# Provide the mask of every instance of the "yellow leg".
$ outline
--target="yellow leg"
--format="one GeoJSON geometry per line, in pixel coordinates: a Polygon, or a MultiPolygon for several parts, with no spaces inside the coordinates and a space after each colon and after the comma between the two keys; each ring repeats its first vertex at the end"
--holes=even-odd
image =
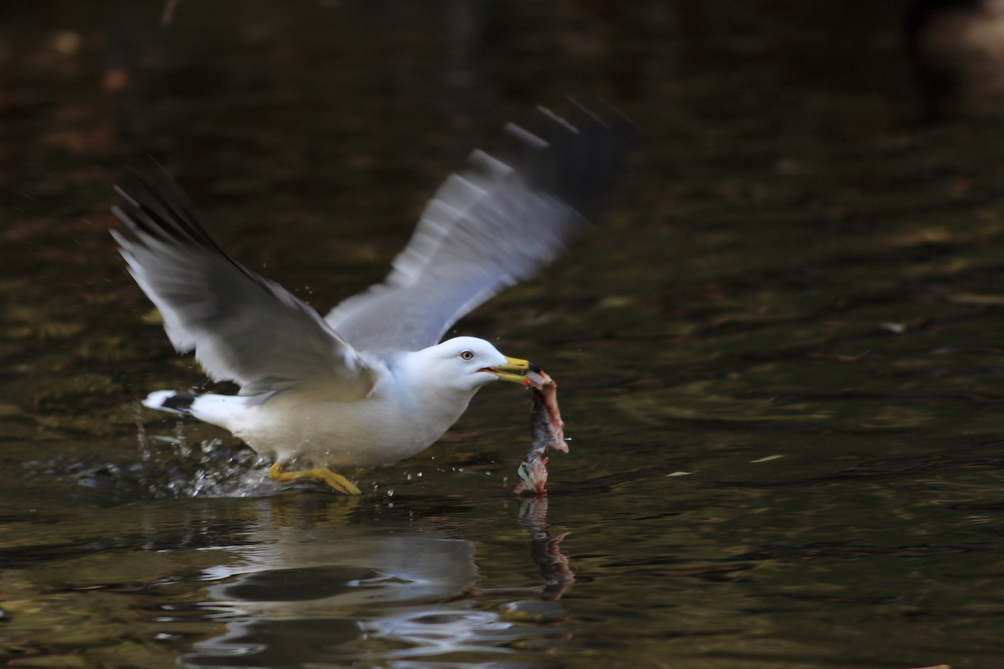
{"type": "Polygon", "coordinates": [[[285,482],[303,479],[312,479],[320,481],[339,491],[349,495],[361,495],[360,490],[352,483],[341,475],[336,473],[325,467],[320,467],[309,470],[294,472],[283,472],[281,463],[277,461],[269,468],[269,477],[276,481],[285,482]]]}

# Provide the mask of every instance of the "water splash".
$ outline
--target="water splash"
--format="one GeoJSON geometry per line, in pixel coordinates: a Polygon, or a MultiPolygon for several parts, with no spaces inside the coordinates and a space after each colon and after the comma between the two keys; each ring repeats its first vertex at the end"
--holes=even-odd
{"type": "Polygon", "coordinates": [[[267,468],[271,462],[244,446],[226,447],[218,438],[190,444],[183,436],[149,436],[140,432],[140,446],[137,461],[115,461],[97,457],[82,461],[61,455],[49,461],[25,462],[24,467],[32,476],[67,478],[80,486],[115,500],[168,499],[203,497],[250,497],[271,494],[276,488],[268,477],[267,468]]]}

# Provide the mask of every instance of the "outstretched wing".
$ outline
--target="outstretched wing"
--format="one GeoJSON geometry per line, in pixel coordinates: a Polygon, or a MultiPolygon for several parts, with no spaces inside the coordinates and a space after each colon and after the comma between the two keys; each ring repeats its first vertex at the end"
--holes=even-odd
{"type": "Polygon", "coordinates": [[[506,128],[520,143],[520,153],[510,166],[478,150],[471,155],[469,169],[449,177],[426,208],[408,246],[393,262],[393,270],[383,282],[339,304],[325,319],[345,339],[360,350],[418,350],[435,344],[458,319],[508,286],[530,278],[560,253],[586,225],[585,216],[594,208],[616,180],[635,129],[624,120],[609,126],[591,115],[577,127],[543,109],[551,128],[542,138],[511,124],[506,128]]]}
{"type": "Polygon", "coordinates": [[[135,280],[161,312],[168,337],[180,353],[195,350],[196,359],[213,380],[231,380],[241,385],[241,394],[250,395],[304,385],[325,384],[333,395],[349,399],[365,396],[373,386],[374,374],[358,357],[354,349],[341,338],[311,308],[277,284],[263,278],[240,265],[221,250],[194,215],[190,202],[167,172],[150,179],[138,174],[147,188],[137,199],[117,189],[126,202],[122,208],[114,206],[113,211],[131,233],[129,237],[113,230],[113,234],[135,280]]]}

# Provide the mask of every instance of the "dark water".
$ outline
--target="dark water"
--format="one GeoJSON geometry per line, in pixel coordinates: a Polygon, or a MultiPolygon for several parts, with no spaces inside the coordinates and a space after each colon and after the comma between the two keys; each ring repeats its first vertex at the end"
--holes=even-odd
{"type": "Polygon", "coordinates": [[[899,29],[904,3],[656,2],[208,2],[180,0],[169,28],[159,26],[164,2],[3,3],[0,17],[0,665],[42,667],[772,667],[996,667],[1004,647],[1004,126],[985,120],[922,125],[899,29]],[[498,147],[504,121],[527,122],[538,103],[565,110],[565,96],[612,102],[647,132],[621,189],[593,232],[538,280],[507,292],[461,323],[458,331],[497,340],[503,352],[540,361],[557,380],[572,453],[552,458],[549,497],[522,503],[506,493],[528,444],[527,397],[517,390],[489,388],[441,443],[397,465],[348,473],[366,493],[352,500],[312,486],[278,488],[256,456],[220,430],[140,410],[136,400],[152,390],[207,385],[191,359],[175,356],[149,304],[127,275],[108,235],[113,183],[156,160],[177,175],[231,254],[324,310],[383,276],[427,198],[473,147],[498,147]]]}

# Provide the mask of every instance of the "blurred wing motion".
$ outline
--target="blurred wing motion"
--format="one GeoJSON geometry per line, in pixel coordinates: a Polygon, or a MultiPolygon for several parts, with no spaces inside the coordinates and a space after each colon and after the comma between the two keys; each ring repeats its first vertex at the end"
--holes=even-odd
{"type": "Polygon", "coordinates": [[[435,344],[457,320],[508,286],[533,277],[546,263],[555,258],[586,225],[585,217],[612,186],[631,143],[634,127],[622,120],[610,126],[590,115],[578,128],[542,109],[551,126],[544,139],[511,124],[506,129],[520,142],[520,151],[512,167],[478,150],[471,155],[469,170],[450,176],[428,204],[406,249],[393,262],[394,268],[385,281],[343,302],[328,314],[325,320],[345,339],[360,350],[419,350],[435,344]]]}
{"type": "Polygon", "coordinates": [[[314,310],[277,284],[261,277],[235,262],[219,248],[194,215],[189,200],[166,172],[154,181],[138,175],[146,184],[146,192],[137,200],[119,190],[126,203],[124,208],[114,207],[113,211],[131,233],[131,239],[112,231],[134,279],[163,315],[166,332],[179,353],[195,350],[198,362],[213,380],[232,380],[240,385],[243,396],[323,382],[331,394],[349,399],[366,396],[374,382],[373,374],[357,357],[356,352],[329,327],[314,310]]]}

